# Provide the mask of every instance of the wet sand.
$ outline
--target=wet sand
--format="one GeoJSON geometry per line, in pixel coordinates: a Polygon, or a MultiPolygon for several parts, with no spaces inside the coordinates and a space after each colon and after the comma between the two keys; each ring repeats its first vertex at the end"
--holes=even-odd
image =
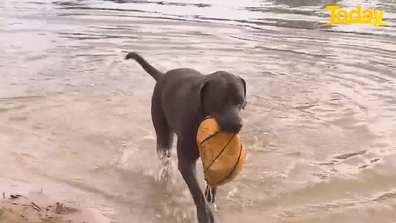
{"type": "Polygon", "coordinates": [[[73,204],[65,204],[60,201],[54,200],[47,196],[41,188],[40,189],[32,190],[32,186],[25,183],[13,181],[8,179],[0,178],[0,187],[2,190],[2,196],[0,199],[0,222],[15,223],[23,222],[36,223],[110,223],[109,219],[93,208],[80,207],[73,204]]]}

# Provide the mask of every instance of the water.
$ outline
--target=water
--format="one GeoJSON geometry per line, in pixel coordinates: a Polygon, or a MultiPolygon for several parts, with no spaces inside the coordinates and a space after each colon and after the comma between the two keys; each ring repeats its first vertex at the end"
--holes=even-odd
{"type": "Polygon", "coordinates": [[[164,1],[123,0],[113,1],[85,0],[61,1],[29,0],[2,0],[0,4],[0,137],[1,144],[0,176],[40,185],[44,192],[54,197],[99,208],[116,223],[137,222],[195,222],[195,209],[190,195],[178,171],[174,167],[174,178],[167,182],[157,180],[161,164],[155,153],[155,136],[150,117],[150,102],[154,81],[136,62],[123,60],[128,51],[137,51],[158,69],[164,71],[178,67],[191,67],[208,74],[216,70],[225,70],[241,76],[247,81],[248,105],[243,115],[245,124],[241,136],[248,150],[247,164],[236,180],[218,190],[217,204],[220,212],[215,214],[216,222],[288,223],[293,222],[354,222],[396,222],[396,95],[396,5],[392,0],[362,1],[285,0],[249,1],[168,0],[164,1]],[[355,9],[358,4],[363,8],[385,10],[383,22],[395,26],[389,27],[362,24],[346,24],[322,27],[317,26],[330,21],[330,12],[325,5],[338,5],[347,10],[355,9]]]}

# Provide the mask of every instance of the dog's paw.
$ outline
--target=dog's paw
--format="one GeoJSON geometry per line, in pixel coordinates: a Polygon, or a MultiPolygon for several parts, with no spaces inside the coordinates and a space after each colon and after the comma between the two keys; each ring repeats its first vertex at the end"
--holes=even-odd
{"type": "Polygon", "coordinates": [[[214,223],[214,217],[212,212],[208,206],[206,206],[202,211],[198,211],[197,213],[198,223],[214,223]]]}
{"type": "Polygon", "coordinates": [[[158,148],[157,151],[157,155],[160,160],[163,160],[171,157],[171,150],[166,148],[158,148]]]}
{"type": "Polygon", "coordinates": [[[214,202],[210,204],[214,211],[218,213],[220,212],[216,204],[214,202]]]}

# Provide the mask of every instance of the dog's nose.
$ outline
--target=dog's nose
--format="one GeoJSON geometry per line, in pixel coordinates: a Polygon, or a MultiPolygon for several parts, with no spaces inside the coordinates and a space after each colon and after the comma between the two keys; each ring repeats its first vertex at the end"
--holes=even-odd
{"type": "Polygon", "coordinates": [[[241,117],[238,115],[216,115],[216,114],[212,116],[214,116],[219,125],[222,130],[231,133],[238,134],[241,130],[243,126],[243,122],[241,117]]]}

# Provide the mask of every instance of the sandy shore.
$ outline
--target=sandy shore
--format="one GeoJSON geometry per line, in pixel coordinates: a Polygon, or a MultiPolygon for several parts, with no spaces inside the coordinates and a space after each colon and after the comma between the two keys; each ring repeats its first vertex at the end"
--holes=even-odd
{"type": "Polygon", "coordinates": [[[27,187],[25,183],[17,184],[13,181],[8,180],[0,177],[0,223],[20,223],[24,222],[31,223],[110,223],[109,219],[107,218],[96,209],[80,207],[78,206],[49,198],[41,189],[33,190],[27,187]]]}

